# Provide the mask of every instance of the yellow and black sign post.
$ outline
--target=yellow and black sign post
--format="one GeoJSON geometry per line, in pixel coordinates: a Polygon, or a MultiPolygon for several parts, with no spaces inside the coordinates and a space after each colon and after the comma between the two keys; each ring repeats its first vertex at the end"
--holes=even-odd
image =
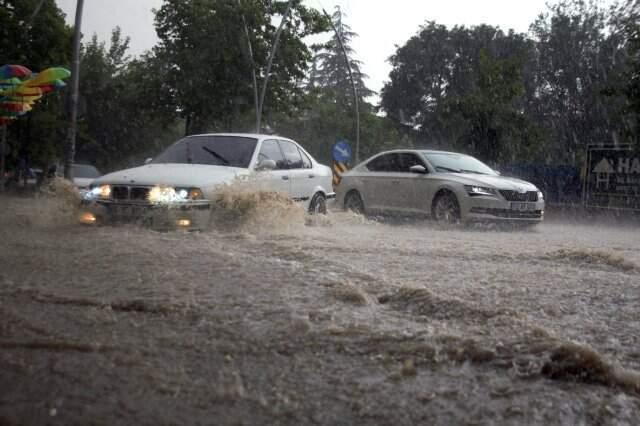
{"type": "Polygon", "coordinates": [[[337,187],[340,183],[342,175],[348,170],[346,163],[335,161],[334,160],[332,168],[333,172],[333,188],[337,187]]]}
{"type": "Polygon", "coordinates": [[[351,158],[351,148],[348,142],[344,140],[338,140],[333,146],[332,151],[332,155],[334,160],[332,168],[333,174],[333,184],[334,190],[340,183],[343,175],[348,169],[347,165],[351,158]]]}

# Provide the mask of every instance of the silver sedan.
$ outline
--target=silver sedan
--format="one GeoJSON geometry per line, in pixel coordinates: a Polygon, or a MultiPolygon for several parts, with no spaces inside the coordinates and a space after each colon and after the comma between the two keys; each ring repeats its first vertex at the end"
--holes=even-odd
{"type": "Polygon", "coordinates": [[[544,201],[542,192],[533,184],[519,179],[500,176],[498,172],[471,156],[452,152],[429,150],[394,150],[380,153],[366,160],[343,175],[336,192],[338,206],[358,212],[376,214],[428,215],[439,222],[450,223],[481,221],[506,221],[533,224],[543,221],[544,201]]]}

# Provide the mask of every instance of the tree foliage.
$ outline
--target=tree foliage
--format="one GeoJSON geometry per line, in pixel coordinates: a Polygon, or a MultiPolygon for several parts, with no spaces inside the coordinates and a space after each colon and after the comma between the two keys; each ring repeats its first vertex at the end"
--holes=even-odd
{"type": "MultiPolygon", "coordinates": [[[[50,67],[63,66],[68,67],[70,60],[72,31],[65,23],[63,13],[56,5],[54,0],[46,0],[36,15],[34,15],[40,0],[0,0],[0,65],[9,64],[21,64],[36,72],[50,67]]],[[[7,163],[10,168],[15,167],[20,158],[32,165],[43,165],[62,155],[67,125],[64,112],[64,91],[62,92],[49,94],[37,103],[34,109],[11,124],[8,128],[8,144],[7,163]]]]}
{"type": "Polygon", "coordinates": [[[163,63],[151,54],[147,54],[138,59],[132,60],[127,56],[129,39],[123,36],[117,26],[112,32],[109,47],[94,35],[88,43],[83,46],[81,66],[81,85],[80,89],[84,114],[80,121],[80,133],[78,143],[78,161],[86,161],[105,169],[127,165],[148,153],[155,151],[168,142],[167,137],[175,138],[176,117],[170,100],[163,99],[164,71],[163,63]]]}
{"type": "MultiPolygon", "coordinates": [[[[355,35],[339,8],[331,17],[344,43],[360,96],[361,158],[387,148],[418,145],[452,148],[472,153],[489,162],[537,161],[581,166],[587,145],[635,142],[640,145],[640,2],[628,0],[604,10],[596,0],[563,0],[550,6],[533,22],[527,35],[486,25],[450,28],[428,21],[389,58],[393,69],[381,93],[382,117],[367,101],[373,93],[365,86],[366,77],[351,45],[355,35]]],[[[79,124],[78,159],[94,163],[107,170],[136,163],[186,132],[253,130],[255,116],[254,93],[264,82],[267,62],[276,30],[289,2],[284,0],[165,0],[156,14],[157,47],[135,59],[128,56],[128,41],[116,27],[108,44],[92,37],[83,44],[80,83],[82,114],[79,124]],[[252,70],[256,72],[258,88],[254,87],[252,70]]],[[[339,139],[355,141],[353,95],[343,52],[335,33],[328,33],[329,40],[313,53],[305,37],[330,30],[330,21],[319,12],[305,6],[301,0],[294,0],[273,62],[264,110],[265,121],[274,131],[298,139],[321,161],[330,162],[331,146],[339,139]]],[[[36,71],[52,66],[68,66],[71,52],[71,31],[53,0],[45,0],[39,13],[31,19],[40,0],[0,0],[0,62],[23,64],[36,71]]],[[[33,111],[9,126],[10,166],[22,155],[41,167],[62,157],[67,126],[63,94],[53,94],[43,99],[33,111]]]]}
{"type": "Polygon", "coordinates": [[[389,82],[382,90],[382,105],[390,118],[410,128],[418,130],[430,142],[438,146],[464,147],[486,160],[493,161],[511,157],[513,153],[510,141],[518,137],[522,128],[530,125],[523,114],[519,101],[524,91],[523,68],[531,44],[522,35],[511,32],[505,34],[500,29],[485,25],[471,28],[455,27],[450,30],[433,22],[429,22],[391,57],[392,69],[389,82]]]}
{"type": "Polygon", "coordinates": [[[579,163],[587,146],[594,144],[621,142],[622,125],[620,112],[621,102],[620,97],[606,96],[607,89],[619,83],[625,54],[620,47],[622,43],[618,33],[609,27],[607,14],[594,0],[587,2],[576,0],[561,2],[550,7],[549,12],[539,17],[530,28],[536,42],[535,61],[537,65],[534,82],[535,92],[530,101],[535,107],[535,119],[544,122],[553,143],[549,143],[549,156],[566,163],[579,163]]]}
{"type": "Polygon", "coordinates": [[[626,102],[626,107],[624,110],[624,120],[629,138],[634,142],[637,149],[640,150],[640,3],[636,0],[629,0],[617,12],[616,17],[625,41],[625,51],[627,55],[626,67],[623,73],[623,80],[621,92],[625,96],[626,102]]]}
{"type": "Polygon", "coordinates": [[[353,100],[352,85],[349,74],[348,62],[356,87],[360,103],[364,104],[365,100],[375,93],[367,87],[364,81],[368,76],[362,72],[363,63],[355,58],[355,52],[351,45],[352,39],[357,35],[344,20],[346,16],[337,5],[336,9],[331,17],[333,26],[338,31],[333,33],[331,39],[325,45],[320,47],[313,59],[313,68],[309,78],[309,89],[320,88],[334,97],[336,102],[346,108],[352,108],[353,100]]]}
{"type": "Polygon", "coordinates": [[[587,145],[629,142],[637,132],[637,116],[632,116],[635,96],[634,75],[634,42],[638,24],[637,1],[629,1],[626,7],[613,6],[610,10],[602,9],[597,1],[567,0],[552,5],[532,23],[529,36],[484,25],[470,28],[456,27],[450,29],[432,22],[428,23],[390,58],[393,70],[382,92],[382,107],[395,122],[416,130],[430,144],[455,147],[477,155],[486,161],[505,162],[532,160],[581,165],[587,145]]]}
{"type": "Polygon", "coordinates": [[[297,116],[290,117],[282,116],[274,123],[278,131],[302,142],[317,159],[326,163],[332,163],[331,152],[333,144],[340,140],[345,140],[353,144],[356,139],[356,123],[353,90],[347,67],[347,60],[350,65],[358,93],[360,118],[360,157],[364,158],[386,148],[390,148],[397,144],[411,145],[410,141],[399,132],[391,120],[376,115],[373,106],[365,100],[375,93],[367,88],[364,79],[368,78],[362,71],[362,63],[355,58],[356,52],[351,46],[351,40],[358,35],[351,31],[341,10],[337,8],[332,16],[333,24],[339,34],[333,31],[329,41],[316,50],[306,87],[305,101],[297,116]],[[344,48],[344,52],[337,38],[340,37],[344,48]]]}
{"type": "MultiPolygon", "coordinates": [[[[219,129],[233,129],[243,125],[238,122],[240,116],[255,107],[252,103],[254,89],[251,76],[251,66],[256,65],[260,87],[264,80],[267,61],[276,30],[275,21],[282,18],[288,2],[280,1],[265,2],[257,0],[228,1],[212,0],[165,0],[162,6],[156,13],[156,28],[160,43],[155,50],[156,56],[169,65],[168,75],[169,87],[177,108],[187,120],[188,126],[187,133],[219,129]],[[247,42],[244,27],[246,23],[253,52],[253,62],[248,56],[247,42]]],[[[294,2],[282,34],[270,78],[265,109],[288,111],[295,107],[295,102],[301,95],[300,83],[305,77],[311,54],[302,38],[326,30],[327,22],[318,12],[305,6],[299,0],[294,2]]]]}

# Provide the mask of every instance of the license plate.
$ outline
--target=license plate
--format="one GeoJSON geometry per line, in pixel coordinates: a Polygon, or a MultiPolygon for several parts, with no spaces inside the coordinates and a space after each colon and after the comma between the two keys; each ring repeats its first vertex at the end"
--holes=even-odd
{"type": "Polygon", "coordinates": [[[126,205],[112,205],[111,208],[111,212],[114,217],[120,220],[134,220],[138,219],[145,214],[145,210],[142,206],[126,205]]]}
{"type": "Polygon", "coordinates": [[[512,202],[510,208],[511,206],[511,210],[520,211],[530,211],[535,210],[535,203],[519,202],[512,202]]]}

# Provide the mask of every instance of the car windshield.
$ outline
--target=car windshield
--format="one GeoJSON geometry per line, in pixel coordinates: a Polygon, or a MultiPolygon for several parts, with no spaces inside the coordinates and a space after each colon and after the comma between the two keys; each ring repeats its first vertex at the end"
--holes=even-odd
{"type": "Polygon", "coordinates": [[[102,175],[94,166],[90,165],[78,164],[73,164],[73,176],[77,178],[96,178],[102,175]]]}
{"type": "Polygon", "coordinates": [[[244,168],[248,168],[256,146],[257,142],[256,138],[236,136],[191,136],[183,139],[173,144],[151,162],[154,163],[182,163],[216,165],[244,168]]]}
{"type": "Polygon", "coordinates": [[[443,172],[466,173],[493,175],[497,175],[495,171],[480,161],[470,156],[461,154],[451,153],[443,153],[425,151],[423,155],[430,164],[438,171],[443,172]]]}

